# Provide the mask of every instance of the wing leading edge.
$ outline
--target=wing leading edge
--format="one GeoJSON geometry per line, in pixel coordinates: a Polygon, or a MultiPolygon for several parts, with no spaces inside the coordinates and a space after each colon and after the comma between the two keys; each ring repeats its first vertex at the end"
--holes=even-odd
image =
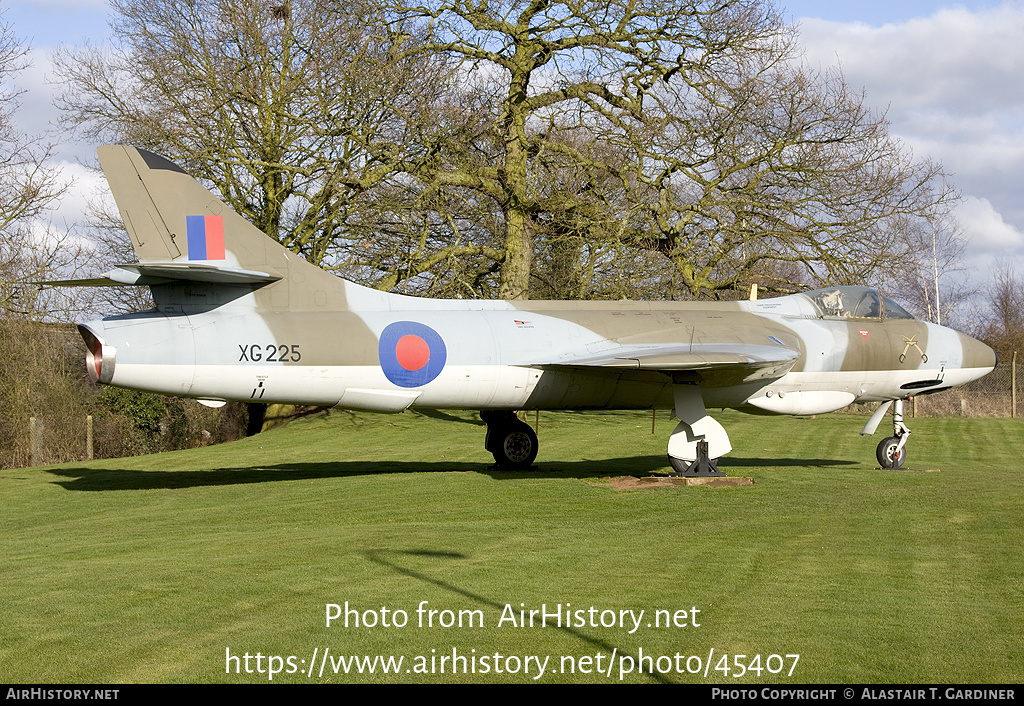
{"type": "Polygon", "coordinates": [[[534,365],[546,368],[572,368],[576,369],[607,368],[661,372],[669,374],[688,372],[695,374],[695,381],[706,387],[723,387],[755,381],[779,379],[791,370],[799,358],[799,352],[785,347],[749,344],[680,344],[651,344],[616,346],[600,352],[539,362],[534,365]]]}

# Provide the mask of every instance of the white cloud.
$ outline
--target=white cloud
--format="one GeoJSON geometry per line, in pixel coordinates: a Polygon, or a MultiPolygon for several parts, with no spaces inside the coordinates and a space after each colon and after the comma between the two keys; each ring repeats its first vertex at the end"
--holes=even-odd
{"type": "Polygon", "coordinates": [[[962,9],[940,11],[931,17],[878,27],[811,20],[802,25],[802,42],[812,63],[840,64],[851,85],[864,87],[871,102],[898,112],[940,108],[954,115],[972,115],[994,111],[1007,111],[1023,117],[1021,94],[1016,89],[1019,75],[1024,68],[1024,7],[1005,5],[995,10],[972,13],[962,9]]]}
{"type": "Polygon", "coordinates": [[[66,224],[69,227],[81,222],[89,210],[89,203],[95,203],[98,197],[105,193],[109,193],[109,189],[103,175],[98,171],[87,167],[77,162],[61,161],[56,165],[60,170],[64,178],[71,182],[70,188],[53,214],[53,223],[62,227],[66,224]]]}
{"type": "Polygon", "coordinates": [[[34,49],[27,54],[28,66],[14,76],[11,82],[18,92],[18,108],[13,115],[13,123],[20,133],[53,144],[52,160],[62,162],[77,161],[89,162],[95,159],[95,145],[75,141],[72,134],[59,126],[60,114],[55,105],[55,99],[62,89],[56,84],[52,61],[48,51],[34,49]]]}
{"type": "MultiPolygon", "coordinates": [[[[897,126],[902,138],[918,156],[930,156],[942,162],[955,177],[965,191],[987,193],[1002,201],[1000,196],[1009,182],[1019,180],[1024,169],[1024,130],[996,114],[980,115],[956,118],[940,111],[922,111],[904,118],[897,126]]],[[[1016,186],[1012,195],[1016,199],[1016,186]]]]}
{"type": "Polygon", "coordinates": [[[1019,74],[1024,67],[1024,6],[1006,4],[994,9],[972,12],[962,8],[941,10],[930,17],[876,27],[858,23],[843,24],[819,20],[808,20],[801,24],[803,43],[814,61],[833,63],[838,59],[852,83],[866,87],[870,97],[878,96],[902,110],[941,104],[956,112],[972,113],[979,109],[1019,109],[1021,99],[1015,88],[1019,74]]]}
{"type": "Polygon", "coordinates": [[[59,247],[69,252],[76,251],[87,253],[95,251],[95,246],[88,234],[84,219],[90,208],[89,204],[105,192],[110,193],[103,175],[76,162],[62,161],[49,166],[59,171],[61,180],[69,184],[67,191],[58,203],[50,211],[29,224],[32,238],[44,248],[59,247]]]}
{"type": "Polygon", "coordinates": [[[865,91],[867,103],[888,114],[891,132],[905,142],[918,158],[930,158],[941,162],[967,197],[957,214],[973,238],[972,249],[987,253],[1003,252],[1024,259],[1024,209],[1017,190],[1024,179],[1024,94],[1018,88],[1024,69],[1024,2],[1007,2],[996,7],[971,11],[961,7],[939,10],[930,16],[877,26],[812,19],[801,22],[801,43],[806,49],[806,60],[815,66],[840,65],[849,85],[865,91]]]}
{"type": "Polygon", "coordinates": [[[1019,257],[1024,254],[1024,232],[1013,224],[1007,223],[987,198],[967,196],[957,209],[956,215],[968,238],[971,251],[980,255],[1003,256],[1012,256],[1019,257]]]}

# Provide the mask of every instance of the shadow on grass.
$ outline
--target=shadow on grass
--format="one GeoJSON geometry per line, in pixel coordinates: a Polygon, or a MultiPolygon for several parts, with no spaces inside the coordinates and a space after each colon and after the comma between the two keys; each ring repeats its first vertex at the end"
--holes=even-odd
{"type": "MultiPolygon", "coordinates": [[[[55,483],[68,490],[89,491],[173,489],[210,486],[221,486],[376,475],[460,472],[486,475],[496,480],[551,478],[593,479],[620,476],[642,477],[665,474],[670,470],[663,454],[636,457],[544,463],[528,471],[505,471],[480,463],[373,461],[352,461],[274,464],[249,467],[149,471],[130,469],[108,469],[93,467],[62,466],[45,469],[48,473],[65,479],[55,483]]],[[[783,466],[824,468],[857,465],[851,461],[816,459],[762,459],[729,457],[720,464],[722,470],[764,468],[783,466]]]]}
{"type": "Polygon", "coordinates": [[[800,467],[823,468],[852,466],[863,465],[857,461],[832,459],[782,458],[767,459],[761,458],[741,458],[732,456],[723,458],[719,465],[721,469],[727,472],[729,468],[762,468],[785,467],[800,467]]]}
{"type": "MultiPolygon", "coordinates": [[[[417,570],[403,565],[402,556],[441,560],[469,558],[462,553],[420,549],[405,550],[379,549],[377,550],[365,550],[360,553],[368,560],[399,574],[440,588],[451,593],[464,597],[482,606],[487,606],[504,616],[508,605],[430,575],[421,570],[417,570]]],[[[620,660],[627,656],[633,660],[632,665],[640,664],[639,655],[634,655],[629,650],[583,632],[569,625],[554,625],[549,621],[547,625],[548,629],[555,629],[605,653],[609,660],[614,655],[619,655],[620,660]]],[[[660,673],[651,672],[641,674],[658,683],[673,683],[660,673]]],[[[519,608],[513,608],[511,615],[518,617],[519,608]]],[[[561,674],[561,662],[557,673],[561,674]]],[[[563,622],[569,621],[567,614],[563,622]]]]}
{"type": "Polygon", "coordinates": [[[476,415],[471,416],[452,414],[439,409],[416,408],[415,413],[421,416],[437,420],[455,422],[483,428],[485,426],[482,420],[476,415]]]}
{"type": "Polygon", "coordinates": [[[175,470],[147,471],[131,469],[106,469],[94,467],[61,466],[45,469],[48,473],[68,479],[56,483],[69,490],[87,491],[172,489],[181,488],[259,483],[394,474],[414,474],[456,472],[484,474],[499,480],[550,477],[587,479],[614,475],[649,474],[666,469],[663,456],[547,464],[537,470],[523,472],[494,470],[483,463],[366,461],[271,464],[242,468],[216,468],[205,470],[175,470]]]}

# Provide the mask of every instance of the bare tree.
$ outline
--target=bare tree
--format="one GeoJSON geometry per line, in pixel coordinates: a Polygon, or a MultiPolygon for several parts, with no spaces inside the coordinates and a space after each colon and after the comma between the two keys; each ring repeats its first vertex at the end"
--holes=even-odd
{"type": "Polygon", "coordinates": [[[919,217],[905,220],[905,241],[913,252],[900,266],[890,271],[889,276],[881,279],[880,284],[925,319],[941,324],[965,327],[971,322],[963,320],[966,306],[980,294],[982,289],[964,258],[967,242],[954,212],[948,208],[938,208],[919,217]]]}
{"type": "Polygon", "coordinates": [[[21,44],[10,26],[0,18],[0,193],[3,197],[0,201],[0,312],[37,318],[59,311],[54,293],[40,293],[33,283],[67,271],[76,264],[79,253],[70,235],[47,228],[42,219],[66,191],[67,185],[57,170],[47,164],[52,148],[42,137],[27,135],[18,128],[15,118],[19,105],[19,92],[14,85],[15,78],[27,65],[27,48],[21,44]]]}
{"type": "Polygon", "coordinates": [[[671,86],[660,94],[663,124],[636,146],[644,170],[637,170],[635,181],[646,194],[635,197],[650,204],[641,222],[650,235],[637,234],[672,261],[690,297],[733,289],[763,278],[779,290],[804,284],[838,284],[862,282],[898,266],[915,252],[901,228],[907,219],[923,216],[956,196],[942,178],[940,165],[917,160],[889,134],[886,120],[865,108],[863,96],[851,92],[840,74],[814,72],[794,62],[789,46],[779,44],[775,52],[751,56],[724,77],[699,86],[671,86]],[[797,281],[779,280],[779,274],[788,271],[797,281]]]}
{"type": "Polygon", "coordinates": [[[45,213],[59,201],[67,186],[58,171],[46,164],[52,150],[44,138],[25,134],[16,123],[19,93],[14,84],[20,71],[27,66],[27,49],[0,17],[0,200],[0,378],[5,382],[0,388],[0,468],[27,463],[29,417],[47,408],[55,412],[54,421],[47,427],[37,426],[38,435],[60,438],[80,396],[75,388],[65,331],[51,321],[69,318],[69,301],[60,292],[39,290],[38,281],[72,275],[81,255],[72,235],[46,226],[45,213]]]}
{"type": "MultiPolygon", "coordinates": [[[[456,0],[416,3],[393,0],[381,6],[389,37],[417,36],[416,45],[400,46],[399,56],[441,56],[463,67],[462,103],[473,106],[475,121],[462,121],[458,134],[424,136],[415,143],[428,149],[399,164],[427,190],[471,191],[491,203],[501,223],[489,242],[502,261],[498,294],[509,299],[528,295],[532,274],[542,279],[541,293],[588,292],[581,279],[606,254],[623,243],[662,254],[671,262],[673,286],[689,297],[716,296],[758,280],[780,290],[810,283],[863,281],[907,258],[911,251],[897,224],[951,198],[941,187],[941,167],[916,159],[888,134],[887,121],[864,107],[863,96],[850,91],[840,73],[811,71],[798,62],[794,33],[767,2],[756,0],[680,0],[651,4],[614,0],[584,3],[528,0],[479,5],[456,0]],[[535,255],[550,260],[534,269],[535,255]]],[[[390,144],[377,147],[394,154],[402,146],[390,144]]]]}
{"type": "Polygon", "coordinates": [[[130,142],[166,155],[215,188],[230,206],[296,253],[327,269],[345,268],[351,243],[370,239],[379,208],[366,194],[386,183],[393,170],[387,155],[365,151],[363,141],[407,142],[408,117],[420,114],[416,104],[427,93],[421,85],[434,77],[419,64],[391,60],[388,46],[373,35],[373,18],[362,4],[317,0],[201,0],[185,3],[162,0],[113,0],[113,48],[61,49],[54,60],[64,87],[60,102],[67,120],[81,136],[96,140],[130,142]]]}
{"type": "Polygon", "coordinates": [[[992,278],[984,292],[986,310],[977,334],[979,338],[995,349],[1003,360],[1009,361],[1014,351],[1024,351],[1024,283],[1011,265],[1004,261],[995,265],[992,271],[992,278]]]}
{"type": "Polygon", "coordinates": [[[417,4],[399,0],[381,4],[381,13],[389,28],[389,37],[425,36],[424,40],[400,48],[399,56],[442,56],[461,65],[467,82],[477,81],[480,93],[491,98],[476,133],[465,134],[463,149],[451,149],[452,141],[444,136],[424,158],[406,160],[401,167],[432,188],[470,189],[493,202],[501,218],[501,280],[498,294],[507,299],[527,296],[536,236],[545,219],[551,229],[583,222],[604,199],[585,190],[538,190],[544,170],[565,170],[567,162],[587,184],[606,168],[599,154],[576,148],[564,135],[593,128],[595,120],[627,129],[644,122],[644,98],[655,84],[676,74],[697,84],[733,56],[754,50],[782,30],[780,22],[769,6],[756,0],[674,1],[650,4],[618,0],[579,3],[538,0],[475,4],[456,0],[417,4]]]}
{"type": "Polygon", "coordinates": [[[385,289],[448,296],[569,296],[657,295],[722,296],[755,280],[780,290],[810,283],[862,281],[902,260],[911,252],[897,224],[949,196],[936,188],[939,166],[912,158],[837,74],[814,73],[796,63],[795,35],[764,0],[671,0],[667,2],[516,0],[479,4],[450,0],[341,5],[330,0],[280,2],[114,0],[116,48],[63,53],[58,57],[68,118],[87,137],[131,141],[166,154],[212,184],[235,209],[303,257],[385,289]],[[624,286],[640,267],[645,273],[637,286],[624,286]]]}

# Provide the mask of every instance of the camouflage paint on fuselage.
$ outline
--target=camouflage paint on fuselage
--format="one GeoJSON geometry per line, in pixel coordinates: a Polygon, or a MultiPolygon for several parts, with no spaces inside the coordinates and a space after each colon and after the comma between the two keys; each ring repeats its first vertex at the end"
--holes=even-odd
{"type": "Polygon", "coordinates": [[[868,288],[841,288],[758,301],[722,302],[620,302],[434,300],[391,294],[362,287],[318,269],[265,236],[170,161],[134,148],[116,146],[99,148],[102,165],[140,261],[122,266],[107,275],[118,283],[150,285],[156,302],[153,310],[84,324],[93,375],[105,383],[214,401],[233,400],[329,405],[397,412],[413,406],[492,410],[680,407],[680,394],[697,389],[704,406],[738,408],[761,413],[810,414],[838,409],[854,401],[893,400],[967,382],[988,372],[996,363],[991,349],[959,333],[911,318],[895,304],[868,288]]]}

